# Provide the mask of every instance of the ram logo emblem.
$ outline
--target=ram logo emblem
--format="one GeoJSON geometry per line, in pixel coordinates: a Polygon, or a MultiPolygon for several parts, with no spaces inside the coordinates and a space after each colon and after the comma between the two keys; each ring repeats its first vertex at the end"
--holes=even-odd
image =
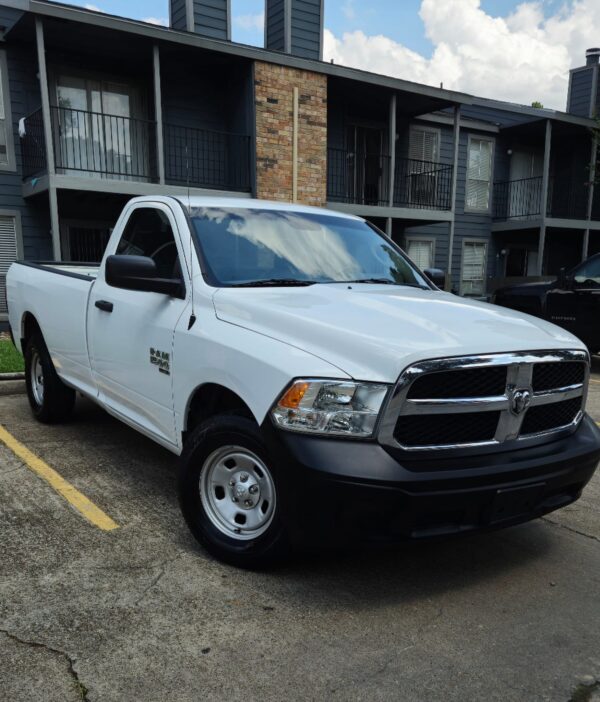
{"type": "Polygon", "coordinates": [[[528,408],[531,402],[532,396],[531,391],[527,389],[515,389],[510,392],[509,396],[510,408],[513,414],[518,416],[528,408]]]}
{"type": "Polygon", "coordinates": [[[153,365],[158,367],[159,372],[164,373],[162,374],[170,375],[170,354],[159,350],[158,349],[150,348],[150,363],[153,365]]]}

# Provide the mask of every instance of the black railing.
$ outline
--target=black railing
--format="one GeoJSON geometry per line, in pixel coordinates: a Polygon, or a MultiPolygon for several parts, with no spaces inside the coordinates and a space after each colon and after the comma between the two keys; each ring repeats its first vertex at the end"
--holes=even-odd
{"type": "Polygon", "coordinates": [[[494,186],[493,197],[493,217],[497,220],[522,219],[540,216],[541,212],[542,186],[542,176],[516,180],[496,182],[494,186]]]}
{"type": "Polygon", "coordinates": [[[390,158],[382,155],[356,153],[342,149],[328,148],[328,181],[327,185],[328,199],[349,204],[361,204],[379,206],[389,206],[389,184],[390,158]]]}
{"type": "Polygon", "coordinates": [[[30,178],[45,172],[47,168],[43,118],[42,109],[40,108],[25,118],[24,123],[25,132],[21,139],[22,157],[22,171],[23,179],[30,178]]]}
{"type": "Polygon", "coordinates": [[[156,180],[156,122],[129,117],[73,109],[68,107],[51,107],[51,117],[56,170],[62,174],[75,174],[81,172],[96,174],[109,178],[151,182],[156,180]]]}
{"type": "Polygon", "coordinates": [[[249,136],[237,134],[165,124],[164,129],[165,153],[165,171],[166,181],[198,187],[238,191],[251,191],[251,141],[249,136]]]}
{"type": "MultiPolygon", "coordinates": [[[[500,220],[525,219],[539,217],[542,213],[542,176],[525,179],[499,182],[494,184],[494,219],[500,220]]],[[[589,193],[589,184],[569,172],[550,176],[548,184],[548,198],[545,214],[550,217],[568,219],[586,219],[589,193]]]]}
{"type": "Polygon", "coordinates": [[[594,187],[594,192],[592,204],[591,219],[594,221],[600,221],[600,182],[597,182],[594,187]]]}
{"type": "Polygon", "coordinates": [[[421,209],[450,210],[452,206],[451,200],[452,190],[452,166],[433,162],[423,161],[413,159],[397,158],[396,162],[394,184],[394,206],[421,209]]]}
{"type": "MultiPolygon", "coordinates": [[[[382,155],[356,153],[342,149],[328,148],[328,199],[339,202],[379,206],[390,206],[390,169],[391,157],[382,155]]],[[[452,175],[452,166],[431,162],[400,158],[395,160],[393,206],[421,209],[451,210],[452,175]]]]}

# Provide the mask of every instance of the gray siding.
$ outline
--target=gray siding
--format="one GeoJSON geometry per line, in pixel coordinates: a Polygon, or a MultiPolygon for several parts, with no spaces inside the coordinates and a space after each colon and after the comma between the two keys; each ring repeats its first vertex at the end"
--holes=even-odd
{"type": "Polygon", "coordinates": [[[285,51],[304,58],[321,59],[323,0],[266,0],[266,48],[274,50],[285,51]],[[289,23],[291,37],[291,47],[286,47],[286,27],[289,23]],[[291,12],[291,17],[286,17],[287,11],[291,12]]]}
{"type": "Polygon", "coordinates": [[[11,8],[0,6],[0,27],[2,27],[6,30],[10,30],[10,29],[20,18],[23,15],[22,11],[11,8]]]}
{"type": "Polygon", "coordinates": [[[322,38],[321,33],[323,5],[323,0],[291,0],[292,12],[291,39],[292,43],[291,53],[298,56],[314,59],[320,59],[322,38]]]}
{"type": "Polygon", "coordinates": [[[265,25],[266,29],[265,42],[265,47],[272,50],[285,51],[285,0],[266,0],[266,6],[265,25]]]}
{"type": "Polygon", "coordinates": [[[225,40],[229,38],[228,17],[228,0],[194,0],[194,32],[205,37],[225,40]]]}
{"type": "Polygon", "coordinates": [[[170,6],[170,26],[175,29],[180,30],[187,30],[186,0],[170,0],[169,4],[170,6]]]}
{"type": "Polygon", "coordinates": [[[571,75],[569,102],[567,107],[567,111],[575,115],[583,117],[588,117],[590,113],[590,107],[592,90],[593,72],[593,66],[583,70],[574,72],[571,75]]]}
{"type": "Polygon", "coordinates": [[[22,233],[25,259],[52,259],[52,252],[47,194],[43,194],[37,199],[25,201],[22,196],[21,159],[21,147],[18,132],[18,120],[29,114],[40,106],[39,84],[36,77],[37,63],[31,51],[11,46],[0,45],[0,49],[7,50],[7,56],[12,114],[12,129],[15,149],[16,165],[16,172],[0,172],[0,210],[14,210],[21,213],[22,233]]]}

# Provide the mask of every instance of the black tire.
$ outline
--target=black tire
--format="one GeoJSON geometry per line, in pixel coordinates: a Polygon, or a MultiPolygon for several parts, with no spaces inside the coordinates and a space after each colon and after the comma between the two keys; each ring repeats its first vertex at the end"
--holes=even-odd
{"type": "MultiPolygon", "coordinates": [[[[189,436],[180,459],[178,490],[181,509],[187,524],[195,537],[206,550],[220,560],[240,568],[261,569],[274,565],[284,559],[289,550],[285,532],[280,517],[280,502],[277,498],[277,488],[278,482],[276,466],[271,464],[263,441],[256,423],[248,418],[232,415],[219,415],[199,425],[189,436]],[[227,447],[239,447],[253,453],[267,469],[269,482],[274,488],[273,510],[270,523],[264,526],[266,530],[255,537],[234,537],[225,532],[228,527],[215,527],[215,518],[210,516],[201,495],[203,470],[210,470],[210,458],[220,451],[227,451],[227,447]]],[[[234,499],[227,493],[223,499],[234,499]]],[[[232,475],[239,469],[234,466],[232,475]]]]}
{"type": "Polygon", "coordinates": [[[31,335],[26,344],[25,355],[25,376],[27,393],[32,412],[36,419],[41,422],[51,424],[63,422],[69,417],[73,409],[76,395],[74,390],[66,386],[58,376],[43,338],[41,332],[37,331],[31,335]],[[34,363],[43,380],[43,397],[34,389],[33,368],[34,363]]]}

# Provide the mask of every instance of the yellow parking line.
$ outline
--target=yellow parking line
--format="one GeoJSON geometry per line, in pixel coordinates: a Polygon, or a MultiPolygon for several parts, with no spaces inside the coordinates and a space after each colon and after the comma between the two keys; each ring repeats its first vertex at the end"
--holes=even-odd
{"type": "Polygon", "coordinates": [[[60,475],[40,458],[34,454],[7,431],[4,427],[0,424],[0,440],[35,473],[44,480],[85,518],[95,526],[104,531],[111,531],[117,529],[119,525],[60,475]]]}

